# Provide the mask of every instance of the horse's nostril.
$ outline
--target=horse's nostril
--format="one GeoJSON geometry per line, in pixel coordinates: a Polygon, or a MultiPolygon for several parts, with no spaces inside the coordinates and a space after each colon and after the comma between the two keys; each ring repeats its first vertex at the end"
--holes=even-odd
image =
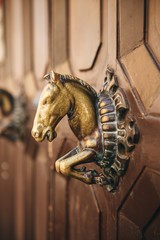
{"type": "Polygon", "coordinates": [[[34,134],[35,137],[38,137],[38,133],[36,131],[34,134]]]}
{"type": "Polygon", "coordinates": [[[33,131],[31,132],[33,137],[38,137],[39,136],[38,132],[35,132],[33,131]]]}
{"type": "Polygon", "coordinates": [[[47,137],[48,142],[49,141],[50,135],[50,131],[47,131],[46,135],[47,137]]]}

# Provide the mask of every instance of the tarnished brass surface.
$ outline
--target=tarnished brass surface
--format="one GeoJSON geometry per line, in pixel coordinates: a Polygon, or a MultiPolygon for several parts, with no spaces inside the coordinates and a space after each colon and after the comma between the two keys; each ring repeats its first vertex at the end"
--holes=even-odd
{"type": "Polygon", "coordinates": [[[97,94],[93,88],[83,81],[73,76],[56,74],[52,71],[44,77],[48,82],[44,89],[40,99],[32,130],[32,136],[39,142],[43,141],[46,136],[49,141],[52,141],[56,136],[55,128],[59,121],[67,114],[70,127],[78,139],[80,144],[72,151],[56,161],[56,169],[59,173],[76,178],[86,183],[91,184],[107,185],[108,190],[111,191],[115,189],[118,183],[118,178],[125,173],[129,159],[129,153],[138,141],[139,135],[138,128],[133,117],[128,114],[129,109],[129,105],[123,90],[118,87],[118,82],[116,77],[111,69],[107,69],[106,76],[102,90],[97,94]],[[86,170],[86,166],[75,170],[75,166],[89,162],[95,162],[103,171],[103,173],[99,173],[95,170],[86,170]]]}
{"type": "Polygon", "coordinates": [[[2,137],[6,137],[11,140],[14,141],[20,139],[22,140],[24,136],[24,125],[27,119],[26,109],[26,105],[23,93],[20,97],[14,98],[8,91],[1,89],[0,90],[0,108],[1,112],[0,123],[0,136],[2,137]]]}

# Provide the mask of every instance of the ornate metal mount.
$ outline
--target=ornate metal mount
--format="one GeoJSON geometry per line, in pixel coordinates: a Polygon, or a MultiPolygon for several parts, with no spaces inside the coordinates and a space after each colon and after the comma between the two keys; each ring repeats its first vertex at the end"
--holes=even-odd
{"type": "MultiPolygon", "coordinates": [[[[108,68],[106,74],[106,78],[105,78],[102,91],[98,95],[99,101],[99,123],[102,130],[102,143],[104,153],[103,158],[96,163],[103,169],[103,175],[107,181],[107,187],[109,191],[114,190],[118,184],[119,177],[123,176],[126,171],[129,161],[129,154],[134,148],[136,143],[138,143],[139,135],[139,131],[134,117],[129,114],[129,104],[123,89],[119,88],[117,77],[114,74],[113,70],[108,68]]],[[[100,185],[106,184],[106,182],[100,178],[100,185]]]]}
{"type": "Polygon", "coordinates": [[[24,136],[24,132],[25,128],[24,126],[28,117],[26,113],[26,102],[24,94],[22,93],[19,97],[15,98],[7,91],[2,89],[0,89],[0,108],[2,115],[1,114],[0,127],[0,135],[1,137],[5,137],[12,141],[14,141],[19,140],[17,139],[23,140],[24,136]]]}
{"type": "Polygon", "coordinates": [[[48,82],[41,96],[36,114],[32,131],[32,136],[38,141],[43,141],[46,136],[49,141],[52,141],[56,136],[55,128],[59,121],[67,114],[70,127],[80,142],[77,147],[61,158],[56,161],[56,169],[59,173],[76,178],[88,184],[98,184],[101,186],[106,185],[109,191],[116,189],[120,178],[126,171],[129,161],[129,156],[139,138],[139,132],[135,118],[129,114],[129,105],[124,91],[119,87],[117,78],[112,70],[108,68],[106,74],[102,90],[97,94],[93,88],[85,82],[75,77],[67,75],[62,75],[52,72],[44,77],[48,82]],[[84,166],[77,169],[76,166],[87,163],[90,162],[94,162],[104,171],[99,173],[96,170],[90,169],[89,170],[84,166]]]}

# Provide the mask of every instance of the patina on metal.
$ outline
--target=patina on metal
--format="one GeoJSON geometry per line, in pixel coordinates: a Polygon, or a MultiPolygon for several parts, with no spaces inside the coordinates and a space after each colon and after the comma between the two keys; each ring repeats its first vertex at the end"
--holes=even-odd
{"type": "Polygon", "coordinates": [[[56,136],[55,128],[59,121],[67,114],[70,127],[79,141],[78,146],[70,152],[56,161],[55,165],[57,172],[61,173],[67,176],[73,177],[82,181],[88,184],[98,184],[101,186],[106,185],[109,191],[116,189],[119,179],[126,171],[129,161],[129,153],[135,146],[139,138],[139,131],[135,119],[129,113],[129,105],[125,94],[123,90],[119,88],[117,78],[114,74],[113,70],[108,68],[106,74],[102,90],[97,94],[95,90],[87,83],[75,77],[68,75],[62,75],[52,72],[44,77],[48,82],[44,89],[40,99],[32,131],[32,136],[39,142],[43,141],[46,136],[49,141],[52,141],[56,136]],[[74,168],[80,164],[90,163],[88,162],[95,162],[103,171],[99,173],[94,169],[88,170],[84,166],[79,169],[74,168]]]}
{"type": "Polygon", "coordinates": [[[3,89],[0,89],[0,108],[2,115],[1,113],[0,126],[0,135],[1,137],[5,137],[12,141],[21,140],[25,139],[24,138],[25,132],[25,124],[28,118],[28,115],[26,109],[26,102],[24,93],[17,97],[13,97],[9,92],[3,89]]]}

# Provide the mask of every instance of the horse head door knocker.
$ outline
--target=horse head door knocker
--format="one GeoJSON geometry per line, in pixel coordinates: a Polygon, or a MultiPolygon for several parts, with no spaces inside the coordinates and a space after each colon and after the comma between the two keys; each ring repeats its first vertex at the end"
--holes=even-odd
{"type": "Polygon", "coordinates": [[[52,72],[44,77],[48,82],[44,89],[40,99],[32,131],[32,135],[38,142],[43,141],[46,136],[49,141],[52,141],[56,136],[55,128],[59,121],[67,114],[70,127],[79,141],[78,146],[70,152],[56,161],[55,165],[57,172],[61,173],[67,176],[71,176],[88,184],[92,184],[107,185],[108,190],[111,191],[115,189],[118,183],[119,177],[125,173],[129,160],[129,153],[138,141],[139,136],[139,132],[134,118],[128,114],[129,106],[123,90],[118,87],[118,82],[116,77],[111,69],[108,69],[106,73],[106,77],[104,82],[103,89],[97,94],[93,88],[85,82],[75,77],[67,75],[62,75],[52,72]],[[76,165],[94,162],[104,171],[99,173],[95,170],[86,170],[85,165],[79,169],[75,169],[76,165]]]}

